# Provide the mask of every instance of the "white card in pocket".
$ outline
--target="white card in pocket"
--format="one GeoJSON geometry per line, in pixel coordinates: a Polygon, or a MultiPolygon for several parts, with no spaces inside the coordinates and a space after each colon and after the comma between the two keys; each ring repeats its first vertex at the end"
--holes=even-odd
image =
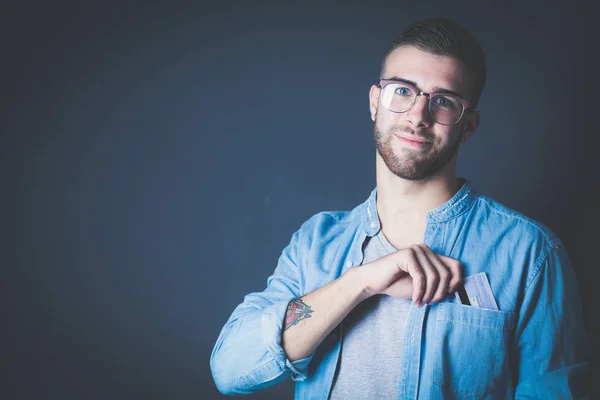
{"type": "Polygon", "coordinates": [[[498,308],[485,272],[481,272],[464,278],[462,286],[455,292],[455,296],[458,302],[475,307],[493,310],[499,310],[498,308]]]}

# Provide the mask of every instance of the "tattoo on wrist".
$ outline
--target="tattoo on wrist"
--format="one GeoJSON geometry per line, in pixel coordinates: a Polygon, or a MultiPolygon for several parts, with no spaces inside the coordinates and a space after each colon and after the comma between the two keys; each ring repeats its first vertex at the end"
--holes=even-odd
{"type": "Polygon", "coordinates": [[[312,317],[310,315],[313,311],[310,306],[306,304],[299,298],[295,298],[289,303],[287,308],[285,320],[285,324],[283,330],[286,330],[303,320],[312,317]]]}

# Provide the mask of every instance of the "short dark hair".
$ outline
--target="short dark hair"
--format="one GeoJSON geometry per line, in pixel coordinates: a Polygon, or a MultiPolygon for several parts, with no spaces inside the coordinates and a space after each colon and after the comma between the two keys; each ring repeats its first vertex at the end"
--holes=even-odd
{"type": "Polygon", "coordinates": [[[466,28],[455,21],[445,18],[429,18],[411,24],[394,38],[387,49],[382,62],[381,74],[384,73],[387,59],[390,53],[401,46],[412,46],[432,54],[451,57],[460,61],[475,74],[475,79],[471,102],[473,109],[477,105],[485,84],[486,74],[485,56],[480,45],[466,28]]]}

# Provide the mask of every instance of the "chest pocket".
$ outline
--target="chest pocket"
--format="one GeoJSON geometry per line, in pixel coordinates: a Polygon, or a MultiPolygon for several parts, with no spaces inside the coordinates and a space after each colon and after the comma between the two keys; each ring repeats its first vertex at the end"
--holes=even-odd
{"type": "Polygon", "coordinates": [[[477,398],[485,396],[493,391],[497,385],[506,385],[510,380],[510,372],[508,358],[508,348],[516,318],[514,313],[490,310],[452,303],[444,303],[439,306],[436,322],[434,348],[433,382],[440,386],[446,398],[477,398]]]}

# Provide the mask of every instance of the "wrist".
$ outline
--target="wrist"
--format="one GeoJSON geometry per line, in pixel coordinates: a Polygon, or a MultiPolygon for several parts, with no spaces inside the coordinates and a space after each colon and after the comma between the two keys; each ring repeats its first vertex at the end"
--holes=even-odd
{"type": "Polygon", "coordinates": [[[372,291],[370,291],[366,282],[365,276],[366,270],[362,267],[356,267],[350,269],[346,274],[348,280],[354,289],[354,292],[357,293],[357,298],[359,303],[373,295],[372,291]]]}

